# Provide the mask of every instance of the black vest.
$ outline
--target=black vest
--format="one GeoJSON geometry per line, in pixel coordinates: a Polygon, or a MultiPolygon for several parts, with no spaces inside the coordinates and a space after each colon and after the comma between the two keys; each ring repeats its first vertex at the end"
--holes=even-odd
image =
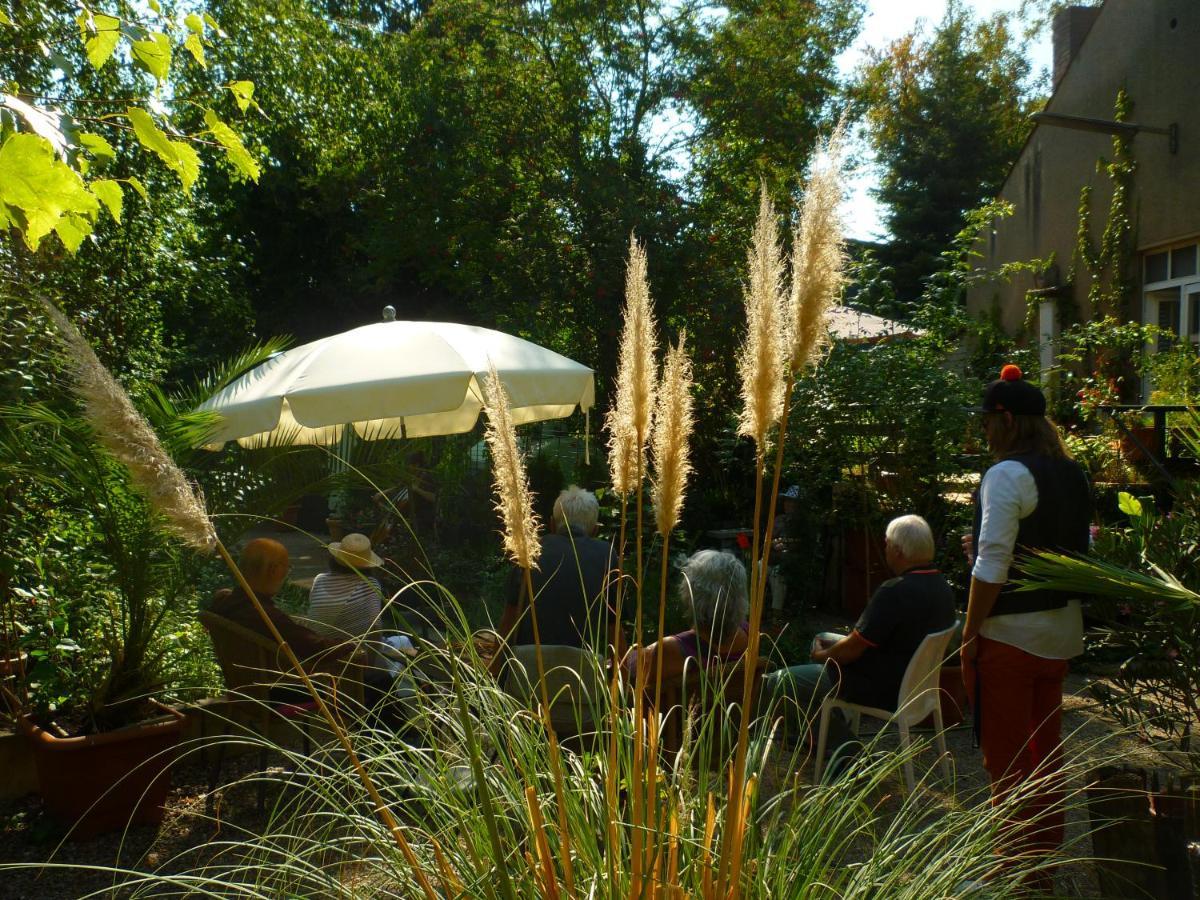
{"type": "MultiPolygon", "coordinates": [[[[1072,596],[1061,591],[1046,589],[1016,592],[1012,575],[1020,576],[1020,557],[1042,550],[1071,554],[1084,554],[1089,548],[1089,529],[1092,517],[1092,501],[1090,485],[1082,467],[1072,460],[1036,454],[1024,454],[1006,458],[1024,465],[1034,478],[1038,496],[1037,506],[1031,514],[1020,521],[1010,576],[989,616],[1042,611],[1065,607],[1072,596]]],[[[982,518],[978,491],[975,496],[974,538],[977,549],[982,518]]]]}

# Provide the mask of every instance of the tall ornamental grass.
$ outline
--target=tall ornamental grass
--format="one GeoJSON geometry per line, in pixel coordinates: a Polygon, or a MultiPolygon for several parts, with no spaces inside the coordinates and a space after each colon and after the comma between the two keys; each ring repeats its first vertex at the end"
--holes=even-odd
{"type": "MultiPolygon", "coordinates": [[[[755,442],[755,495],[751,553],[749,630],[746,657],[752,664],[759,656],[761,624],[772,542],[762,537],[772,533],[780,487],[793,387],[798,376],[819,362],[830,342],[827,319],[844,278],[845,251],[839,211],[843,197],[842,164],[844,123],[840,123],[833,135],[818,148],[803,194],[792,242],[790,290],[785,300],[774,210],[764,186],[748,261],[748,282],[744,291],[748,333],[738,362],[742,380],[743,409],[738,431],[755,442]],[[762,518],[766,472],[773,430],[775,449],[764,527],[762,518]]],[[[720,883],[730,883],[734,899],[741,891],[744,843],[741,794],[752,778],[747,767],[749,717],[743,715],[729,775],[730,797],[720,857],[720,883]]],[[[746,665],[742,696],[743,709],[751,704],[755,666],[746,665]]]]}
{"type": "MultiPolygon", "coordinates": [[[[713,898],[730,896],[731,886],[719,880],[719,852],[730,802],[726,760],[712,756],[712,730],[726,726],[714,713],[690,712],[679,754],[662,759],[657,791],[666,811],[642,845],[661,853],[660,864],[636,867],[628,832],[632,782],[645,775],[632,753],[636,736],[627,700],[618,712],[617,771],[611,773],[604,729],[569,735],[570,748],[559,748],[564,792],[554,783],[552,749],[541,712],[501,689],[478,655],[459,605],[442,596],[453,619],[436,623],[460,652],[428,647],[407,663],[405,676],[420,685],[419,699],[399,700],[409,720],[402,737],[376,723],[379,710],[358,709],[341,697],[341,713],[351,724],[353,742],[435,896],[448,898],[555,897],[624,898],[713,898]],[[615,845],[608,839],[607,779],[614,776],[622,788],[617,814],[623,839],[615,845]],[[573,882],[567,885],[563,855],[569,846],[573,882]]],[[[887,736],[871,741],[845,774],[824,784],[810,784],[808,745],[782,746],[770,726],[777,710],[768,707],[751,728],[746,762],[753,775],[739,796],[744,851],[740,895],[749,898],[1000,898],[1024,896],[1021,879],[1059,859],[1007,858],[994,852],[1004,823],[1038,784],[1031,783],[998,806],[990,806],[985,788],[961,796],[936,776],[930,741],[920,738],[905,753],[887,736]],[[911,796],[902,789],[905,759],[914,759],[922,779],[911,796]]],[[[225,800],[198,829],[214,833],[210,842],[148,866],[146,859],[122,859],[111,868],[116,896],[136,898],[191,896],[237,897],[413,898],[427,893],[411,861],[378,816],[340,741],[314,721],[291,723],[273,740],[240,731],[222,739],[248,751],[265,746],[282,765],[244,775],[219,788],[225,800]],[[238,791],[245,798],[265,779],[270,800],[265,821],[250,829],[221,813],[238,791]],[[308,750],[301,751],[301,729],[307,729],[308,750]]],[[[609,722],[604,672],[598,669],[589,707],[580,706],[580,721],[609,722]]],[[[701,708],[711,710],[736,700],[741,685],[731,685],[729,697],[709,697],[701,708]]],[[[213,746],[210,739],[183,748],[185,759],[213,746]]],[[[1082,764],[1067,773],[1078,780],[1082,764]]]]}

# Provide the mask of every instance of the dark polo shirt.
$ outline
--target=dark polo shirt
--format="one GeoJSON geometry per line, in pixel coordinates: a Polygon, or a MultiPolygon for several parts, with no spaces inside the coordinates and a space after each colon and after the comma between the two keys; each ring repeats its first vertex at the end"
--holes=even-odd
{"type": "Polygon", "coordinates": [[[911,570],[882,584],[874,594],[854,628],[869,646],[860,658],[842,667],[838,695],[849,702],[890,710],[897,708],[900,683],[914,653],[926,636],[949,628],[957,620],[954,592],[939,571],[931,567],[923,566],[911,570]]]}

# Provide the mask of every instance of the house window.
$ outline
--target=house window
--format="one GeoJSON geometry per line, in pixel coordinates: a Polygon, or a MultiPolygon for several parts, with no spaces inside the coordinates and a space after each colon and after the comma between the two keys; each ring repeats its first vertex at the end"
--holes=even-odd
{"type": "Polygon", "coordinates": [[[1189,327],[1187,333],[1189,342],[1200,352],[1200,284],[1188,285],[1186,296],[1189,311],[1188,315],[1189,327]]]}
{"type": "Polygon", "coordinates": [[[1144,280],[1147,285],[1169,280],[1169,252],[1164,251],[1152,254],[1148,254],[1145,258],[1145,267],[1144,280]]]}
{"type": "MultiPolygon", "coordinates": [[[[1165,331],[1148,349],[1152,352],[1165,351],[1183,340],[1200,354],[1200,244],[1194,242],[1145,254],[1143,258],[1143,322],[1158,326],[1165,331]]],[[[1147,394],[1153,387],[1147,383],[1145,387],[1147,394]]]]}
{"type": "Polygon", "coordinates": [[[1146,292],[1147,302],[1154,306],[1156,312],[1155,325],[1167,332],[1159,335],[1156,345],[1158,351],[1166,350],[1173,346],[1181,330],[1181,303],[1179,286],[1146,292]]]}
{"type": "Polygon", "coordinates": [[[1197,245],[1194,244],[1171,250],[1171,278],[1176,279],[1183,277],[1193,276],[1197,274],[1197,245]]]}

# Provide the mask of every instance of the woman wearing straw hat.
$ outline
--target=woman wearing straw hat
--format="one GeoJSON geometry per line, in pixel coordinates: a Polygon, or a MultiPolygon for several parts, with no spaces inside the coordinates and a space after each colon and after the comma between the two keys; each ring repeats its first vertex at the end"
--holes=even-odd
{"type": "Polygon", "coordinates": [[[961,654],[964,683],[974,704],[976,732],[992,785],[993,802],[998,802],[1030,778],[1051,777],[1029,795],[1007,839],[1006,852],[1051,852],[1063,843],[1062,789],[1052,777],[1061,769],[1061,721],[1062,687],[1070,659],[1083,651],[1080,601],[1054,590],[1017,591],[1012,576],[1019,575],[1020,557],[1042,550],[1080,554],[1088,549],[1092,505],[1090,486],[1082,468],[1070,456],[1055,426],[1045,417],[1046,399],[1040,390],[1023,379],[1020,368],[1006,364],[999,379],[986,386],[982,410],[988,444],[997,461],[985,474],[976,498],[975,528],[963,543],[973,567],[961,654]]]}
{"type": "Polygon", "coordinates": [[[382,588],[375,573],[383,564],[383,560],[373,551],[370,540],[365,534],[353,533],[328,545],[329,554],[328,571],[317,575],[312,585],[307,616],[314,631],[326,636],[353,640],[368,639],[378,634],[380,626],[382,588]]]}

